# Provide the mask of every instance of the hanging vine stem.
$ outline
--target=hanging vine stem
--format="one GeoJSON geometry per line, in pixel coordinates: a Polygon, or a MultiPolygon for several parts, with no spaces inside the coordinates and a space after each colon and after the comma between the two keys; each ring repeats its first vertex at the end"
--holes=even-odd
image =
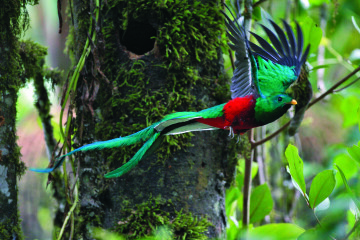
{"type": "MultiPolygon", "coordinates": [[[[69,218],[73,216],[73,213],[76,207],[78,202],[79,202],[78,190],[79,186],[79,181],[77,181],[75,190],[76,190],[75,198],[74,202],[72,206],[68,212],[61,229],[59,235],[57,239],[60,240],[62,239],[62,236],[64,232],[66,226],[69,219],[69,218]]],[[[74,229],[73,228],[74,225],[72,223],[71,228],[71,234],[70,239],[72,239],[74,229]]]]}
{"type": "MultiPolygon", "coordinates": [[[[63,100],[61,109],[59,122],[61,135],[64,141],[64,150],[70,153],[71,149],[71,144],[68,144],[68,136],[71,124],[72,116],[71,111],[68,112],[67,120],[64,133],[63,125],[62,121],[65,108],[71,94],[71,92],[75,93],[80,73],[84,66],[86,58],[88,57],[91,51],[90,42],[90,38],[87,38],[82,54],[78,62],[71,79],[66,91],[66,94],[63,100]]],[[[74,216],[74,211],[76,207],[79,200],[78,192],[79,186],[79,180],[77,176],[75,179],[75,188],[73,188],[73,191],[75,198],[62,226],[58,239],[61,239],[68,221],[71,219],[70,239],[73,239],[75,221],[74,216]]],[[[63,163],[64,175],[64,180],[67,203],[71,205],[70,191],[68,179],[65,162],[63,163]]],[[[92,31],[93,25],[93,18],[91,13],[88,35],[91,36],[91,41],[95,43],[96,35],[96,30],[92,31]]],[[[95,27],[97,23],[99,18],[100,4],[100,0],[95,0],[95,27]]],[[[74,175],[76,173],[74,163],[71,157],[69,158],[74,175]]]]}

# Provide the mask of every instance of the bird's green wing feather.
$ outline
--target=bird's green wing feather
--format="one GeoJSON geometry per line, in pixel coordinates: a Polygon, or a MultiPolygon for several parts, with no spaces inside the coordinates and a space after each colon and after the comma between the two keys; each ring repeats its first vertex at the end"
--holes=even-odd
{"type": "Polygon", "coordinates": [[[258,65],[259,87],[262,91],[264,95],[270,95],[275,92],[284,92],[288,89],[290,85],[294,83],[299,76],[301,67],[305,62],[309,52],[309,45],[303,53],[303,36],[302,31],[298,23],[296,23],[297,35],[297,40],[289,24],[285,20],[283,22],[286,33],[275,23],[268,18],[269,26],[260,25],[268,36],[273,46],[272,46],[264,39],[255,33],[251,33],[257,40],[260,46],[250,42],[252,53],[256,58],[258,65]]]}
{"type": "Polygon", "coordinates": [[[297,78],[293,70],[295,67],[291,67],[274,63],[269,60],[265,60],[258,56],[257,62],[259,67],[258,71],[258,75],[259,87],[263,95],[269,96],[276,92],[285,92],[288,88],[297,78]]]}

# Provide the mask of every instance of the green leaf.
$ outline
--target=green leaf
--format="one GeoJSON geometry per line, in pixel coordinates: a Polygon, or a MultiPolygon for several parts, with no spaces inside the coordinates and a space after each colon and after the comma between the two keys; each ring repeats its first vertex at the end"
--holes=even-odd
{"type": "Polygon", "coordinates": [[[354,26],[356,30],[360,33],[360,28],[357,24],[355,19],[353,15],[352,17],[352,21],[354,26]]]}
{"type": "Polygon", "coordinates": [[[348,184],[347,180],[344,173],[340,167],[336,164],[335,163],[336,168],[337,168],[342,179],[346,190],[348,194],[351,198],[356,206],[358,211],[360,211],[360,204],[359,200],[358,200],[348,184]]]}
{"type": "Polygon", "coordinates": [[[273,240],[296,240],[298,236],[300,236],[305,230],[302,228],[294,224],[286,223],[280,223],[278,224],[271,224],[263,225],[259,227],[249,230],[250,238],[250,239],[273,240]]]}
{"type": "Polygon", "coordinates": [[[325,234],[324,233],[321,229],[312,228],[307,230],[300,235],[297,240],[301,240],[318,239],[325,239],[329,236],[325,234]]]}
{"type": "Polygon", "coordinates": [[[237,200],[242,194],[238,187],[235,187],[233,186],[226,190],[225,207],[227,216],[233,216],[236,212],[238,206],[237,205],[237,200]]]}
{"type": "MultiPolygon", "coordinates": [[[[334,164],[338,165],[340,167],[346,178],[347,179],[349,179],[355,176],[357,172],[357,167],[355,167],[357,163],[356,161],[349,156],[349,154],[344,153],[336,156],[334,160],[334,164]]],[[[341,177],[339,173],[336,176],[337,184],[338,188],[341,184],[341,177]]]]}
{"type": "Polygon", "coordinates": [[[261,8],[259,7],[255,7],[253,10],[252,18],[256,21],[260,21],[262,16],[261,15],[261,8]]]}
{"type": "Polygon", "coordinates": [[[267,183],[260,185],[253,189],[253,190],[250,197],[250,223],[253,223],[261,220],[267,215],[270,213],[273,207],[273,202],[270,190],[267,184],[267,183]]]}
{"type": "Polygon", "coordinates": [[[324,3],[328,3],[331,1],[327,0],[309,0],[309,3],[313,6],[319,6],[323,4],[324,3]]]}
{"type": "Polygon", "coordinates": [[[101,228],[92,228],[93,237],[100,240],[121,240],[125,239],[117,234],[101,228]]]}
{"type": "Polygon", "coordinates": [[[353,147],[347,149],[351,157],[355,160],[360,163],[360,147],[355,145],[351,146],[353,147]]]}
{"type": "Polygon", "coordinates": [[[336,183],[335,178],[336,171],[332,170],[324,170],[316,175],[312,182],[310,189],[309,198],[310,207],[313,209],[326,199],[332,192],[334,188],[336,183]]]}
{"type": "Polygon", "coordinates": [[[305,47],[309,44],[311,45],[310,49],[310,53],[315,52],[318,50],[318,47],[322,38],[322,31],[318,24],[313,21],[312,18],[308,17],[306,17],[304,21],[300,22],[300,25],[302,29],[304,36],[304,47],[305,47]]]}
{"type": "Polygon", "coordinates": [[[289,144],[285,152],[285,155],[289,164],[289,172],[293,180],[296,184],[293,185],[302,193],[302,194],[306,200],[307,202],[308,200],[306,193],[306,188],[305,181],[303,173],[303,162],[298,153],[298,149],[294,146],[290,144],[289,144]]]}
{"type": "Polygon", "coordinates": [[[357,117],[359,132],[360,130],[360,106],[357,110],[357,117]]]}
{"type": "Polygon", "coordinates": [[[358,106],[359,98],[355,96],[349,96],[342,100],[341,103],[340,109],[342,113],[344,119],[343,122],[343,127],[349,127],[358,124],[358,117],[357,119],[358,111],[358,106]]]}
{"type": "Polygon", "coordinates": [[[48,223],[52,221],[51,212],[49,208],[41,207],[39,207],[37,217],[40,224],[43,230],[45,230],[51,232],[53,225],[48,223]]]}

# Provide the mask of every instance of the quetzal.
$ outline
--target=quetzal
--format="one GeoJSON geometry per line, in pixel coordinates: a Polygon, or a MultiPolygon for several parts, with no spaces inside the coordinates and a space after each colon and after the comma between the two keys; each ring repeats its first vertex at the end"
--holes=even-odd
{"type": "Polygon", "coordinates": [[[52,168],[42,169],[30,169],[33,171],[47,173],[51,172],[60,166],[66,157],[80,151],[99,150],[106,148],[122,147],[145,141],[142,147],[129,161],[119,168],[105,175],[106,178],[118,177],[128,172],[141,160],[156,150],[165,135],[172,135],[195,131],[215,130],[220,129],[229,130],[231,135],[244,133],[249,129],[264,125],[274,121],[283,115],[291,106],[297,104],[296,100],[284,92],[297,79],[301,65],[305,62],[308,52],[308,47],[302,55],[303,42],[302,31],[297,24],[297,42],[289,25],[285,21],[284,24],[288,37],[281,28],[271,21],[276,33],[263,26],[272,43],[273,47],[258,35],[251,33],[259,41],[260,46],[248,41],[244,30],[237,22],[233,22],[225,13],[225,22],[227,29],[227,34],[232,43],[229,44],[236,54],[235,70],[231,82],[232,99],[225,103],[197,112],[178,112],[167,115],[163,119],[140,131],[131,135],[110,140],[97,142],[80,147],[60,157],[52,168]]]}

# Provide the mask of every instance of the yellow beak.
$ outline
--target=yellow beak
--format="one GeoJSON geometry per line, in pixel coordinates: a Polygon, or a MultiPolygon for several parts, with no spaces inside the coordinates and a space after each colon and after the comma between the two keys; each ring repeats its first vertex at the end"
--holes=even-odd
{"type": "Polygon", "coordinates": [[[294,99],[291,100],[291,101],[286,104],[296,105],[297,103],[298,102],[294,99]]]}

